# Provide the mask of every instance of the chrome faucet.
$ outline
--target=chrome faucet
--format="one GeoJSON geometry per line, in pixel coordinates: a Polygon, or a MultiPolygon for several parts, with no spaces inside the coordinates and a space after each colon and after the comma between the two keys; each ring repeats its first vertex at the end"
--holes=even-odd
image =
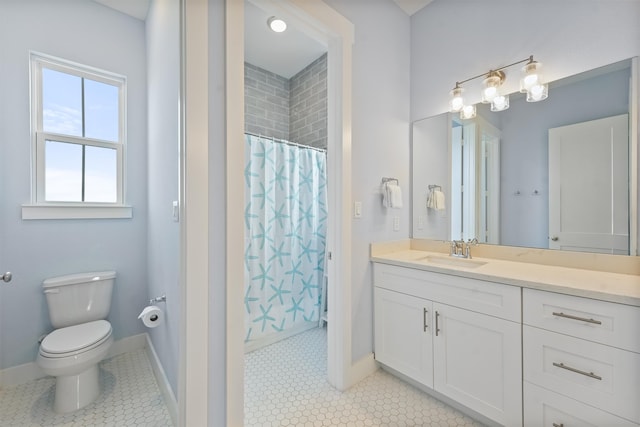
{"type": "Polygon", "coordinates": [[[450,244],[450,256],[462,258],[466,258],[471,259],[472,257],[470,251],[470,247],[478,244],[477,237],[473,239],[469,239],[466,243],[464,240],[452,240],[450,244]]]}

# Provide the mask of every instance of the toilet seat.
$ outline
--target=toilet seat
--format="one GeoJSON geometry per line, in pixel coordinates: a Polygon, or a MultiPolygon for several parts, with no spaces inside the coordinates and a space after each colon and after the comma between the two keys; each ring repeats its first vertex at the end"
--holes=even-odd
{"type": "Polygon", "coordinates": [[[111,324],[105,320],[98,320],[81,324],[58,329],[54,331],[45,337],[40,346],[40,354],[45,357],[50,358],[61,358],[88,351],[99,346],[111,337],[112,331],[111,324]]]}

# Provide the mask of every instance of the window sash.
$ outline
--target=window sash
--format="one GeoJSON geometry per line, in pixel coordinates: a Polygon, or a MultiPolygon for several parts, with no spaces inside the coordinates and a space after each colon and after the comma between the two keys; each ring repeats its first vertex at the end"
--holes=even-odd
{"type": "MultiPolygon", "coordinates": [[[[51,205],[57,205],[61,204],[70,205],[123,205],[124,184],[123,159],[124,146],[122,144],[58,134],[39,132],[36,138],[36,204],[51,205]],[[46,201],[46,184],[45,180],[46,164],[46,141],[51,141],[87,146],[112,149],[116,150],[116,181],[117,196],[115,202],[87,202],[83,201],[77,202],[51,201],[46,201]]],[[[83,183],[87,174],[83,174],[82,178],[83,183]]]]}
{"type": "Polygon", "coordinates": [[[36,167],[32,167],[32,203],[36,205],[57,206],[124,206],[125,196],[125,175],[124,166],[126,146],[126,77],[41,54],[32,52],[31,56],[32,110],[32,133],[33,155],[32,164],[36,167]],[[43,67],[79,77],[118,87],[118,141],[106,141],[76,136],[43,132],[43,78],[42,73],[43,67]],[[115,149],[117,166],[116,175],[116,202],[74,202],[46,201],[45,196],[45,148],[47,140],[86,146],[115,149]]]}

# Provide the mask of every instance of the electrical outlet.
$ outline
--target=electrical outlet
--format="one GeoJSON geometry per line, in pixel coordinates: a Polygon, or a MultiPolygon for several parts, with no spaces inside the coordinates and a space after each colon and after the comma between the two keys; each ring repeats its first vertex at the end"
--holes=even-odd
{"type": "Polygon", "coordinates": [[[395,231],[399,231],[400,229],[400,217],[398,216],[394,216],[393,219],[393,230],[395,231]]]}
{"type": "Polygon", "coordinates": [[[355,201],[354,204],[354,214],[353,214],[355,219],[359,219],[362,218],[362,202],[360,201],[355,201]]]}

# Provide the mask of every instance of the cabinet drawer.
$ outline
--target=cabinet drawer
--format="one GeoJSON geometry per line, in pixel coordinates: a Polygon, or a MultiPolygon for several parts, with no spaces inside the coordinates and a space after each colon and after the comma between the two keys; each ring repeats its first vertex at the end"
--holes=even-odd
{"type": "Polygon", "coordinates": [[[523,374],[525,380],[637,423],[640,421],[640,354],[635,353],[564,335],[551,332],[528,326],[523,326],[523,374]]]}
{"type": "Polygon", "coordinates": [[[541,328],[640,353],[640,334],[637,329],[640,324],[640,307],[626,305],[555,293],[530,289],[523,289],[523,323],[541,328]]]}
{"type": "Polygon", "coordinates": [[[604,427],[637,427],[638,425],[593,407],[529,383],[525,381],[524,386],[524,427],[531,427],[604,427]]]}
{"type": "Polygon", "coordinates": [[[521,322],[521,288],[514,286],[438,273],[377,263],[374,263],[374,285],[380,287],[418,297],[423,298],[517,322],[521,322]]]}

